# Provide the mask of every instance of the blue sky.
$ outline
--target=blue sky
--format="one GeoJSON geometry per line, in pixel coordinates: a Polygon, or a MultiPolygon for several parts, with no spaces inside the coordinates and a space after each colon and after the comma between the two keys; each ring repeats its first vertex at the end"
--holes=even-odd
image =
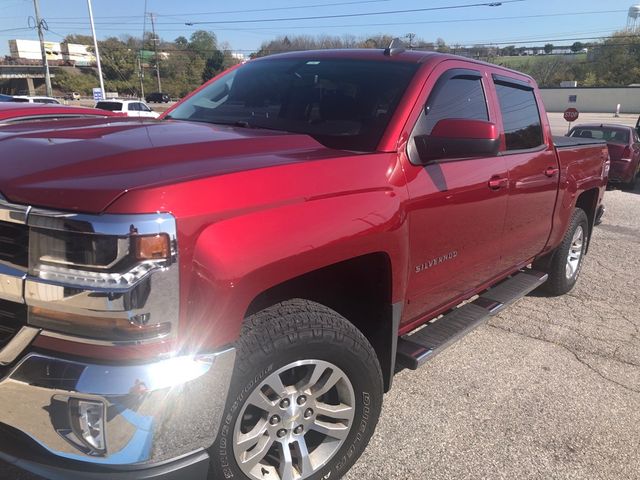
{"type": "MultiPolygon", "coordinates": [[[[164,39],[171,40],[180,35],[188,36],[198,28],[214,31],[220,40],[228,42],[232,49],[247,53],[257,49],[262,42],[280,34],[331,35],[353,34],[359,37],[379,33],[388,33],[400,37],[412,32],[430,42],[442,37],[448,44],[503,43],[526,42],[532,44],[551,42],[557,45],[574,43],[560,40],[566,38],[599,37],[624,27],[626,23],[626,11],[635,2],[624,0],[586,0],[574,1],[544,0],[504,1],[501,6],[491,7],[487,6],[362,16],[353,14],[370,14],[389,11],[466,5],[483,2],[483,0],[328,0],[241,0],[236,2],[204,0],[147,0],[148,11],[157,14],[157,32],[164,39]],[[344,15],[346,17],[302,20],[290,20],[294,17],[329,16],[344,15]],[[186,22],[215,22],[229,23],[211,23],[187,27],[186,22]]],[[[140,36],[142,32],[145,0],[92,0],[99,38],[127,34],[140,36]]],[[[69,33],[89,34],[87,0],[40,0],[42,15],[49,25],[46,40],[57,41],[69,33]]],[[[33,16],[33,0],[0,0],[0,56],[8,53],[7,41],[12,38],[37,39],[37,32],[28,28],[29,16],[33,16]]]]}

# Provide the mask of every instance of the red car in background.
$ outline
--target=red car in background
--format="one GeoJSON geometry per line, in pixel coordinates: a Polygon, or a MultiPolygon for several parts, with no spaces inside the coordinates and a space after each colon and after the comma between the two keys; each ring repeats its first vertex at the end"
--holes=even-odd
{"type": "Polygon", "coordinates": [[[109,117],[119,117],[119,114],[96,109],[71,106],[47,104],[36,104],[7,102],[5,103],[0,103],[0,126],[11,124],[18,122],[42,120],[53,120],[77,118],[98,117],[104,118],[109,117]]]}
{"type": "Polygon", "coordinates": [[[608,182],[620,184],[632,190],[635,188],[640,169],[640,137],[635,129],[624,125],[612,124],[582,124],[574,127],[567,136],[573,137],[588,138],[603,140],[607,142],[611,163],[608,182]]]}

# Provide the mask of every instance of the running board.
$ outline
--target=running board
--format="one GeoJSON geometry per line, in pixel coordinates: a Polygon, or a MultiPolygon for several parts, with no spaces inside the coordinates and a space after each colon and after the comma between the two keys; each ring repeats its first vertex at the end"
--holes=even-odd
{"type": "Polygon", "coordinates": [[[415,370],[453,343],[469,333],[488,319],[541,285],[548,279],[547,274],[531,270],[523,270],[486,291],[473,301],[453,310],[417,331],[399,338],[397,348],[397,362],[399,366],[415,370]]]}

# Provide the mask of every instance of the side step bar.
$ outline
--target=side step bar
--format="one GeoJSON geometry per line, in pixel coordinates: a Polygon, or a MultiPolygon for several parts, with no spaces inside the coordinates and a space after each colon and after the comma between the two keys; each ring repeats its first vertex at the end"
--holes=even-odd
{"type": "Polygon", "coordinates": [[[469,333],[488,319],[541,285],[548,279],[547,274],[531,270],[523,270],[486,291],[475,300],[453,310],[429,324],[414,333],[406,335],[398,339],[397,354],[397,362],[399,366],[415,370],[453,343],[469,333]]]}

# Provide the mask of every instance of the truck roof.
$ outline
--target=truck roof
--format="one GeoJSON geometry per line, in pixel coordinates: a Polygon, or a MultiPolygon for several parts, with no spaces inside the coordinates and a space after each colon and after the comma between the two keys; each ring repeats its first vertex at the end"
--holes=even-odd
{"type": "Polygon", "coordinates": [[[300,58],[302,59],[312,57],[316,58],[373,60],[393,62],[404,62],[420,64],[432,63],[439,63],[446,60],[455,60],[468,62],[482,66],[500,70],[512,76],[523,78],[532,79],[532,77],[517,71],[501,66],[462,56],[431,51],[417,50],[405,50],[401,52],[390,55],[385,55],[385,49],[376,49],[361,48],[357,49],[336,49],[308,50],[280,53],[258,58],[250,61],[263,61],[278,58],[300,58]]]}

